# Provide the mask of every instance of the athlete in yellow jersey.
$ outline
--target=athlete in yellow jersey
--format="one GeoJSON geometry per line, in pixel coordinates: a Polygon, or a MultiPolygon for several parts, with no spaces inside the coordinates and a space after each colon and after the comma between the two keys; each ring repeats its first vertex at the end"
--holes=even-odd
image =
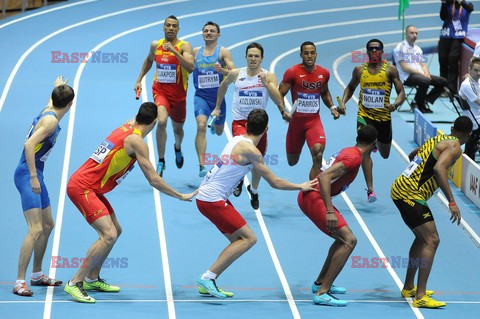
{"type": "MultiPolygon", "coordinates": [[[[377,39],[372,39],[368,41],[366,46],[369,62],[356,67],[353,71],[351,80],[345,89],[342,100],[344,106],[350,98],[360,82],[357,124],[357,130],[361,127],[367,125],[372,125],[378,130],[377,147],[381,156],[385,159],[389,157],[392,139],[391,112],[395,111],[405,100],[405,95],[402,83],[400,79],[396,68],[383,59],[383,43],[377,39]],[[397,98],[393,104],[390,103],[390,94],[393,82],[397,94],[397,98]]],[[[377,198],[373,188],[373,163],[369,153],[365,153],[362,160],[362,169],[366,180],[368,201],[372,204],[377,198]]],[[[345,110],[340,109],[340,112],[345,112],[345,110]]]]}
{"type": "Polygon", "coordinates": [[[467,141],[471,133],[473,124],[467,116],[460,116],[455,121],[450,135],[439,135],[430,139],[424,144],[410,153],[409,157],[411,161],[409,165],[395,181],[391,189],[391,197],[399,210],[404,221],[416,236],[409,252],[409,266],[407,270],[404,286],[401,293],[403,297],[415,297],[413,307],[436,308],[446,306],[445,302],[436,301],[430,297],[434,292],[426,289],[427,280],[431,270],[436,250],[439,243],[439,237],[432,214],[426,202],[438,188],[442,190],[449,202],[452,222],[460,223],[461,216],[449,185],[447,172],[462,154],[461,145],[467,141]],[[418,268],[417,286],[414,286],[414,279],[418,268]]]}

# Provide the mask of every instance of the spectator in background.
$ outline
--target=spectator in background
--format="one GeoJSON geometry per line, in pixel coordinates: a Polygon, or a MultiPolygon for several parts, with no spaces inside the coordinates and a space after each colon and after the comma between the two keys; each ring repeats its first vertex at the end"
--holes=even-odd
{"type": "Polygon", "coordinates": [[[394,50],[394,57],[401,81],[408,86],[417,86],[415,98],[415,104],[422,113],[429,113],[433,112],[427,106],[426,102],[433,104],[437,98],[441,95],[447,85],[447,79],[430,74],[428,67],[424,62],[426,61],[421,48],[414,43],[418,37],[418,30],[414,25],[408,25],[405,30],[406,39],[398,44],[394,50]],[[431,84],[433,88],[427,95],[427,89],[431,84]]]}
{"type": "Polygon", "coordinates": [[[480,136],[480,129],[477,122],[480,122],[480,87],[479,83],[480,77],[480,58],[473,57],[470,62],[468,72],[460,87],[459,94],[468,104],[471,110],[464,110],[464,115],[468,116],[473,121],[473,129],[472,134],[465,145],[465,154],[475,161],[475,154],[477,150],[477,142],[480,136]]]}
{"type": "Polygon", "coordinates": [[[438,45],[438,49],[440,69],[440,76],[446,78],[448,82],[448,88],[453,93],[457,93],[458,68],[461,46],[468,31],[469,17],[474,8],[472,3],[461,0],[442,0],[442,3],[440,13],[440,17],[444,22],[442,28],[438,45]]]}

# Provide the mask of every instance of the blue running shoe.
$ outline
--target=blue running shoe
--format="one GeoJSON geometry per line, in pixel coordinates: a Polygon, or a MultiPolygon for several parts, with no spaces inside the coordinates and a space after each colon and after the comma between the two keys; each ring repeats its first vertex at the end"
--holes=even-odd
{"type": "Polygon", "coordinates": [[[164,161],[159,161],[157,165],[156,171],[158,175],[161,175],[159,176],[163,177],[163,173],[166,167],[166,165],[164,161]]]}
{"type": "Polygon", "coordinates": [[[218,298],[223,299],[227,298],[227,296],[219,290],[214,279],[205,279],[205,280],[200,277],[196,282],[198,287],[200,288],[201,287],[202,288],[211,295],[218,298]]]}
{"type": "MultiPolygon", "coordinates": [[[[345,294],[347,290],[346,288],[342,287],[338,287],[334,285],[331,285],[331,287],[329,291],[329,293],[336,294],[345,294]]],[[[317,293],[320,288],[321,285],[316,285],[315,282],[312,285],[312,293],[317,293]]]]}
{"type": "Polygon", "coordinates": [[[182,149],[178,150],[176,148],[174,143],[175,157],[175,162],[178,169],[182,168],[183,166],[184,161],[183,154],[181,151],[181,150],[182,149]]]}
{"type": "Polygon", "coordinates": [[[349,301],[339,299],[333,296],[329,293],[326,293],[319,296],[318,295],[314,295],[313,300],[314,303],[318,305],[325,305],[329,306],[342,307],[347,305],[349,301]]]}
{"type": "Polygon", "coordinates": [[[207,172],[208,172],[206,168],[204,167],[206,166],[200,165],[199,177],[203,177],[206,176],[207,172]]]}

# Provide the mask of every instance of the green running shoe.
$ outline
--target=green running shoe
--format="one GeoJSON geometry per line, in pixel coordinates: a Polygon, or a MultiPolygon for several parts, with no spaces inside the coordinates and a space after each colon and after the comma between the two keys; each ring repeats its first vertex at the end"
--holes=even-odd
{"type": "Polygon", "coordinates": [[[120,291],[120,287],[111,285],[107,283],[106,282],[106,281],[100,278],[97,278],[99,279],[91,283],[87,283],[86,281],[83,282],[83,286],[85,290],[96,290],[104,292],[118,292],[120,291]]]}
{"type": "Polygon", "coordinates": [[[65,286],[64,291],[73,297],[76,301],[84,303],[94,303],[97,301],[96,300],[88,295],[83,286],[83,282],[77,282],[74,287],[69,285],[70,282],[66,282],[68,283],[65,286]]]}
{"type": "MultiPolygon", "coordinates": [[[[206,289],[201,286],[198,286],[197,284],[198,291],[201,296],[205,296],[206,297],[212,296],[206,289]]],[[[228,297],[226,298],[232,298],[234,294],[232,293],[234,292],[229,292],[225,291],[221,288],[218,288],[218,290],[226,296],[228,297]]]]}

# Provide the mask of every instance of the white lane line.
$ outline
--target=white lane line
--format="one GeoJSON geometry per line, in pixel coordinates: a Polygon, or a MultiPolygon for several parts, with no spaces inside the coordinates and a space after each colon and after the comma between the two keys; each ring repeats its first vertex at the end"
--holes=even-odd
{"type": "Polygon", "coordinates": [[[19,22],[30,19],[34,17],[61,10],[80,5],[86,4],[88,3],[98,1],[96,0],[83,0],[85,1],[81,1],[65,5],[60,6],[56,6],[56,7],[31,14],[29,14],[20,18],[18,18],[2,24],[0,24],[0,29],[19,22]]]}
{"type": "MultiPolygon", "coordinates": [[[[175,319],[176,317],[171,279],[166,239],[161,202],[160,192],[156,189],[152,187],[154,199],[158,233],[161,255],[163,273],[166,297],[168,313],[168,317],[171,319],[175,319]]],[[[156,167],[155,152],[155,148],[153,142],[152,132],[150,132],[147,137],[147,142],[149,150],[149,158],[153,166],[156,167]]],[[[142,80],[142,102],[148,102],[146,82],[146,76],[142,80]]]]}
{"type": "MultiPolygon", "coordinates": [[[[460,227],[478,248],[480,248],[480,237],[475,231],[469,224],[463,215],[460,223],[460,227]]],[[[346,85],[341,79],[338,72],[339,65],[349,57],[351,56],[351,53],[346,53],[335,60],[333,64],[333,72],[336,79],[340,86],[344,89],[346,85]]],[[[440,203],[444,210],[443,210],[447,216],[450,216],[450,210],[448,206],[448,202],[446,198],[443,193],[437,192],[435,196],[440,203]]],[[[392,140],[392,145],[406,162],[409,162],[408,156],[404,150],[400,147],[396,141],[392,140]]],[[[431,42],[438,41],[438,38],[429,38],[416,41],[419,42],[431,42]]],[[[420,28],[419,31],[434,30],[437,28],[420,28]]],[[[390,46],[394,46],[398,43],[387,43],[384,47],[390,46]]],[[[354,94],[353,98],[358,105],[358,99],[354,94]]],[[[480,24],[474,24],[470,27],[475,27],[480,26],[480,24]]],[[[373,36],[367,34],[366,37],[373,36]]],[[[377,36],[378,34],[374,35],[377,36]]]]}
{"type": "Polygon", "coordinates": [[[189,0],[174,0],[165,2],[135,7],[118,11],[82,21],[62,28],[44,37],[35,43],[26,50],[22,55],[15,65],[13,69],[8,78],[1,95],[0,100],[0,113],[4,105],[7,95],[12,84],[14,78],[19,69],[27,57],[39,46],[43,43],[57,35],[74,28],[87,24],[100,20],[123,14],[135,11],[156,7],[171,4],[188,1],[189,0]]]}
{"type": "MultiPolygon", "coordinates": [[[[204,303],[207,301],[211,301],[217,303],[243,303],[247,302],[256,303],[284,303],[288,301],[284,299],[216,299],[205,297],[201,299],[177,299],[176,302],[185,303],[204,303]]],[[[97,300],[96,303],[164,303],[169,301],[165,299],[109,299],[105,300],[97,300]]],[[[405,303],[405,300],[397,300],[353,299],[348,301],[352,303],[383,303],[387,304],[392,303],[405,303]]],[[[0,301],[0,304],[40,304],[45,301],[39,300],[24,301],[20,300],[7,300],[5,301],[0,301]]],[[[446,304],[457,304],[476,305],[480,305],[480,301],[457,301],[459,300],[450,301],[446,300],[446,304]]],[[[54,300],[53,303],[76,303],[74,300],[54,300]]],[[[312,299],[297,299],[296,301],[300,303],[312,303],[312,299]]]]}

